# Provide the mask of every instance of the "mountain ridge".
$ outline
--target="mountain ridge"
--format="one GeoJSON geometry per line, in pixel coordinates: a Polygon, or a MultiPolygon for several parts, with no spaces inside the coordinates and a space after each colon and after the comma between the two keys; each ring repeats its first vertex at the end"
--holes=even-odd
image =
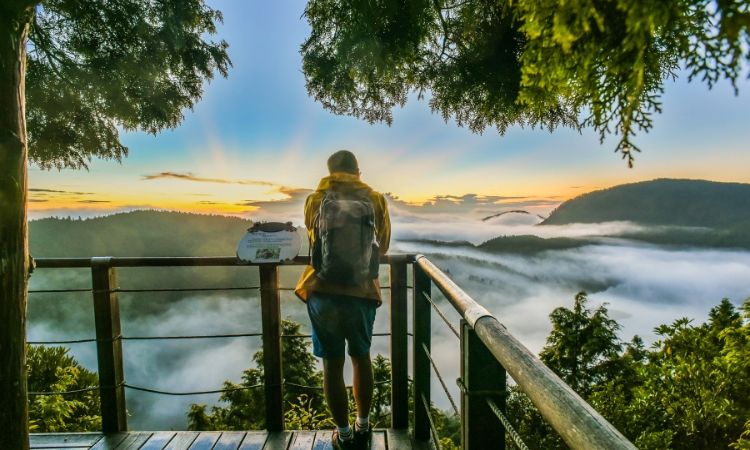
{"type": "Polygon", "coordinates": [[[743,224],[750,224],[750,184],[740,183],[718,182],[706,180],[678,179],[661,178],[653,180],[619,185],[583,194],[561,204],[539,225],[561,225],[575,223],[595,223],[615,221],[628,221],[645,225],[662,225],[704,227],[716,229],[727,229],[743,224]]]}

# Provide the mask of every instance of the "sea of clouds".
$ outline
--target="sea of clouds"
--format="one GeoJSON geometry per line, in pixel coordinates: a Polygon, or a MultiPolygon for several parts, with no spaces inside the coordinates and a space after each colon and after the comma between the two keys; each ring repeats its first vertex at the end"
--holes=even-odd
{"type": "MultiPolygon", "coordinates": [[[[605,303],[612,317],[621,324],[620,337],[627,342],[637,333],[648,343],[655,342],[654,326],[683,317],[705,322],[709,309],[725,297],[737,305],[750,296],[750,251],[663,247],[643,244],[616,238],[619,234],[643,230],[630,222],[560,226],[535,226],[539,219],[532,214],[511,214],[484,221],[474,215],[464,219],[438,212],[424,217],[406,214],[394,215],[394,240],[390,253],[424,253],[494,315],[524,344],[536,354],[544,345],[550,329],[548,314],[558,307],[571,307],[576,292],[587,291],[592,309],[605,303]],[[493,254],[469,247],[445,247],[415,240],[467,241],[476,244],[497,236],[533,234],[543,237],[598,237],[598,244],[567,250],[546,251],[533,255],[493,254]]],[[[251,358],[261,345],[258,337],[178,341],[125,341],[124,346],[126,379],[129,384],[171,391],[211,390],[221,387],[224,380],[240,381],[242,371],[252,365],[251,358]]],[[[247,333],[260,330],[260,310],[256,292],[242,296],[187,295],[152,316],[136,318],[128,315],[128,302],[140,301],[135,297],[123,296],[123,336],[247,333]]],[[[185,429],[186,413],[191,403],[217,404],[218,394],[183,397],[172,397],[127,390],[131,429],[185,429]]],[[[90,299],[82,299],[79,308],[56,309],[55,318],[29,318],[29,340],[79,338],[85,332],[92,334],[90,299]]],[[[449,381],[458,378],[458,342],[437,316],[433,315],[433,347],[437,365],[449,381]]],[[[304,331],[310,331],[304,306],[289,291],[282,292],[282,314],[302,323],[304,331]]],[[[71,353],[85,366],[96,370],[96,354],[94,344],[71,345],[71,353]]],[[[388,298],[376,319],[375,332],[388,332],[388,298]]],[[[388,355],[388,337],[374,337],[373,352],[388,355]]],[[[455,325],[460,319],[436,291],[435,299],[455,325]]],[[[436,379],[433,389],[435,403],[444,408],[450,407],[436,379]]],[[[454,396],[457,392],[454,383],[448,383],[454,396]]]]}

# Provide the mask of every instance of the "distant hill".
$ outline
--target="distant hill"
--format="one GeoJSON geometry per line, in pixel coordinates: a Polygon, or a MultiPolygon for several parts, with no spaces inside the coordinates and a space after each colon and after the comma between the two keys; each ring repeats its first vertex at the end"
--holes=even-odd
{"type": "Polygon", "coordinates": [[[575,248],[588,244],[587,240],[558,237],[559,238],[543,238],[532,235],[519,235],[517,236],[502,236],[491,239],[477,246],[476,248],[493,253],[505,253],[532,254],[548,250],[563,250],[575,248]]]}
{"type": "MultiPolygon", "coordinates": [[[[87,219],[49,218],[34,220],[29,223],[29,239],[30,253],[35,258],[58,257],[128,256],[235,256],[237,244],[253,222],[233,217],[162,211],[143,210],[87,219]]],[[[118,268],[119,287],[143,289],[163,288],[252,286],[258,284],[257,272],[242,268],[183,267],[177,268],[142,269],[118,268]]],[[[123,294],[121,308],[122,316],[133,318],[166,310],[172,302],[187,297],[184,292],[156,292],[129,295],[123,294]]],[[[90,287],[91,277],[88,271],[43,270],[35,270],[30,280],[32,289],[47,289],[90,287]]],[[[44,321],[77,313],[67,310],[84,307],[79,302],[84,298],[69,294],[54,294],[57,298],[66,300],[53,302],[35,301],[29,303],[29,320],[44,321]]],[[[213,296],[247,296],[249,291],[217,291],[204,293],[204,297],[213,296]]],[[[291,286],[294,280],[288,277],[284,285],[291,286]]]]}
{"type": "Polygon", "coordinates": [[[29,223],[30,254],[35,257],[141,256],[226,256],[235,254],[238,242],[253,222],[244,219],[224,216],[148,210],[142,210],[88,219],[50,218],[34,220],[29,223]]]}
{"type": "Polygon", "coordinates": [[[622,185],[585,194],[565,202],[552,212],[542,225],[558,225],[574,223],[594,223],[612,221],[629,221],[646,225],[664,225],[698,227],[707,227],[717,229],[743,228],[750,229],[750,184],[713,182],[701,180],[658,179],[651,181],[622,185]]]}

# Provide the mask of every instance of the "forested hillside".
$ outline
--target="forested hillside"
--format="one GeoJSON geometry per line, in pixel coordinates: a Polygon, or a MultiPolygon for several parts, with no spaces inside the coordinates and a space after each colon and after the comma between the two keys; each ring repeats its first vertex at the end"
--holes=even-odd
{"type": "Polygon", "coordinates": [[[143,210],[87,219],[49,218],[31,221],[29,225],[30,254],[35,257],[141,256],[221,256],[234,255],[238,242],[252,222],[244,219],[217,215],[204,215],[178,212],[143,210]]]}
{"type": "Polygon", "coordinates": [[[565,202],[552,212],[542,225],[559,225],[573,223],[594,223],[612,221],[629,221],[646,225],[666,225],[700,227],[723,229],[742,227],[750,227],[750,184],[734,183],[724,183],[700,180],[658,179],[651,181],[622,185],[585,194],[565,202]]]}

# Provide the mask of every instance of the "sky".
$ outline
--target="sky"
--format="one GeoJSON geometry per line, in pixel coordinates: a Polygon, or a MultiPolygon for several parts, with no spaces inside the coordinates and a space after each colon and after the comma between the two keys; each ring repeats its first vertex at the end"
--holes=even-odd
{"type": "Polygon", "coordinates": [[[257,1],[217,0],[208,2],[225,14],[216,39],[226,39],[233,64],[227,79],[217,78],[205,87],[204,96],[179,127],[154,136],[139,132],[121,133],[122,142],[129,148],[129,156],[121,162],[93,160],[88,171],[30,169],[30,217],[61,216],[93,216],[134,209],[151,208],[234,215],[262,219],[273,219],[293,211],[326,172],[325,161],[332,152],[346,147],[359,158],[363,180],[390,197],[403,211],[441,208],[461,212],[467,207],[495,212],[522,207],[543,215],[564,200],[589,191],[624,183],[664,177],[750,182],[750,131],[746,125],[750,104],[750,82],[742,81],[737,97],[727,81],[710,90],[698,80],[688,84],[685,74],[666,85],[662,114],[656,117],[654,130],[636,138],[644,153],[638,155],[633,170],[613,151],[617,142],[611,138],[602,144],[592,130],[559,129],[551,133],[543,130],[513,127],[503,137],[490,128],[479,136],[431,112],[426,100],[411,98],[404,108],[394,111],[394,125],[376,124],[330,113],[306,95],[299,48],[310,30],[302,15],[305,1],[263,2],[257,1]]]}

